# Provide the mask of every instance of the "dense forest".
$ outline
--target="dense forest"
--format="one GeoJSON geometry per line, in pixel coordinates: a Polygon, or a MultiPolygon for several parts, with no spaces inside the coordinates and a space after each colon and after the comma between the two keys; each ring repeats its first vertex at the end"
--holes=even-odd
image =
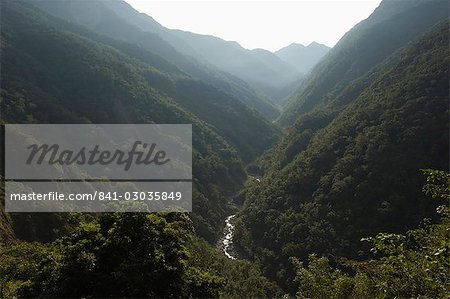
{"type": "MultiPolygon", "coordinates": [[[[361,238],[385,231],[401,232],[417,224],[425,217],[429,217],[437,206],[421,194],[422,177],[419,169],[426,168],[446,169],[448,162],[448,45],[447,22],[396,54],[393,58],[369,74],[373,81],[353,102],[345,106],[328,125],[314,133],[309,130],[294,131],[287,137],[290,143],[274,154],[276,161],[267,171],[260,183],[255,183],[246,190],[246,202],[240,218],[238,243],[247,253],[263,263],[274,276],[289,275],[279,271],[289,265],[289,257],[294,256],[305,258],[312,252],[325,256],[353,258],[365,257],[364,243],[358,242],[361,238]],[[306,143],[305,147],[298,152],[299,147],[306,143]],[[295,156],[289,156],[296,150],[295,156]]],[[[301,128],[312,126],[317,119],[306,117],[297,124],[301,128]]],[[[328,112],[325,108],[321,116],[328,112]]]]}
{"type": "Polygon", "coordinates": [[[2,83],[3,117],[6,122],[33,123],[193,123],[195,127],[193,141],[195,146],[194,159],[199,159],[193,164],[199,197],[197,202],[205,214],[199,216],[199,229],[205,231],[204,237],[213,238],[224,212],[227,197],[244,181],[243,160],[252,159],[276,140],[278,131],[258,113],[245,106],[234,97],[196,79],[164,73],[148,64],[77,33],[78,28],[47,16],[26,4],[18,3],[5,3],[2,29],[2,70],[5,74],[2,83]],[[244,141],[256,136],[262,141],[249,144],[244,141]],[[237,122],[248,124],[243,129],[229,125],[237,122]],[[223,111],[229,112],[223,116],[223,111]]]}
{"type": "MultiPolygon", "coordinates": [[[[277,108],[266,95],[252,87],[248,82],[222,69],[215,68],[209,60],[200,60],[196,53],[187,42],[175,35],[180,32],[172,32],[159,24],[150,17],[141,14],[122,1],[86,1],[68,0],[62,1],[43,0],[39,1],[28,1],[52,15],[82,26],[102,35],[110,37],[117,41],[121,41],[137,46],[142,50],[146,50],[159,57],[159,61],[164,60],[175,66],[180,70],[207,83],[237,96],[239,100],[271,119],[276,118],[279,113],[277,108]]],[[[204,50],[213,55],[218,52],[217,47],[213,49],[204,50]]],[[[254,57],[246,57],[254,62],[252,66],[256,66],[254,57]]],[[[249,55],[244,52],[244,48],[239,53],[245,56],[249,55]]],[[[148,60],[149,54],[139,56],[148,60]]],[[[222,58],[224,64],[228,64],[226,59],[222,58]]],[[[260,65],[264,70],[269,67],[260,65]]],[[[221,43],[219,39],[213,41],[221,43]]],[[[272,78],[277,74],[271,74],[272,78]]]]}
{"type": "MultiPolygon", "coordinates": [[[[165,28],[149,16],[139,13],[122,0],[39,0],[3,0],[1,4],[1,124],[98,124],[193,124],[193,213],[7,213],[0,209],[0,298],[399,298],[447,298],[450,293],[450,276],[449,71],[449,2],[444,0],[383,1],[370,17],[356,25],[331,49],[313,42],[309,47],[294,44],[274,53],[264,50],[248,50],[219,38],[165,28]],[[233,215],[233,259],[223,254],[218,245],[226,217],[233,215]]],[[[4,207],[4,183],[2,179],[0,198],[4,207]]]]}

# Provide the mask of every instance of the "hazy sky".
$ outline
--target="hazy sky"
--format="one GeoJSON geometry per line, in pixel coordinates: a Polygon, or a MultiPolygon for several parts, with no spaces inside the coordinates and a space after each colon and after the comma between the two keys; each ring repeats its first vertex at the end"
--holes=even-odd
{"type": "Polygon", "coordinates": [[[125,0],[136,9],[149,15],[164,26],[173,29],[179,29],[197,33],[213,35],[228,40],[237,41],[244,47],[249,49],[262,48],[275,51],[294,42],[306,45],[313,41],[325,44],[331,47],[349,30],[360,21],[368,17],[382,0],[325,0],[267,1],[238,1],[234,0],[222,1],[212,0],[196,1],[186,0],[182,1],[168,0],[163,1],[145,0],[125,0]]]}

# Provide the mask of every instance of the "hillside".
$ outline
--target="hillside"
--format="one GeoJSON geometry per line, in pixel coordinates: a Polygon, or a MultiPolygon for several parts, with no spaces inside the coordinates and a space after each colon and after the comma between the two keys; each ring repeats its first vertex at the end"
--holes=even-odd
{"type": "Polygon", "coordinates": [[[226,209],[226,196],[238,188],[245,177],[239,152],[244,160],[254,157],[276,138],[276,131],[258,114],[227,94],[198,80],[165,74],[143,62],[132,58],[120,51],[80,35],[78,28],[53,18],[21,2],[8,2],[3,6],[2,29],[2,112],[3,121],[17,123],[194,123],[194,159],[197,196],[196,200],[200,233],[213,240],[222,216],[226,209]],[[249,144],[243,141],[259,134],[262,143],[249,144]],[[246,130],[230,127],[228,123],[240,123],[247,126],[246,130]],[[209,193],[217,187],[225,192],[220,196],[209,193]]]}
{"type": "Polygon", "coordinates": [[[289,268],[289,257],[294,256],[306,261],[311,252],[337,260],[341,257],[354,258],[363,258],[369,253],[359,239],[381,232],[402,232],[417,225],[424,217],[432,217],[436,204],[428,199],[422,192],[423,179],[420,168],[448,169],[448,96],[449,82],[448,23],[446,22],[398,51],[366,75],[345,88],[345,92],[334,105],[326,106],[302,117],[277,146],[265,158],[272,157],[261,183],[255,183],[246,190],[246,204],[239,217],[238,234],[237,238],[240,248],[252,259],[260,261],[267,273],[288,287],[292,287],[291,274],[282,269],[289,268]]]}
{"type": "Polygon", "coordinates": [[[245,49],[235,42],[225,41],[219,38],[211,36],[196,34],[177,30],[170,32],[185,43],[197,53],[196,57],[200,60],[205,60],[212,65],[220,69],[236,76],[246,81],[259,90],[263,90],[275,103],[278,99],[276,94],[294,81],[298,80],[302,75],[296,71],[294,67],[283,61],[269,51],[259,49],[255,50],[249,50],[245,49]]]}
{"type": "MultiPolygon", "coordinates": [[[[0,96],[2,149],[7,145],[5,124],[192,124],[192,147],[176,136],[170,140],[183,145],[182,152],[192,154],[192,212],[24,213],[0,211],[0,298],[282,298],[286,299],[447,298],[450,293],[449,273],[450,189],[449,155],[450,25],[448,0],[383,0],[369,17],[352,28],[332,49],[314,42],[307,46],[292,44],[274,53],[261,49],[246,50],[237,43],[215,37],[167,28],[122,0],[4,0],[0,2],[0,96]]],[[[77,174],[82,184],[101,194],[91,176],[83,171],[83,164],[108,164],[102,158],[85,160],[83,147],[74,159],[71,150],[63,150],[56,162],[49,159],[51,173],[69,163],[79,163],[63,174],[77,174]]],[[[137,150],[121,151],[136,138],[133,133],[118,138],[97,129],[95,143],[109,142],[120,148],[111,159],[129,157],[137,165],[145,163],[137,150]]],[[[17,199],[5,192],[5,163],[10,168],[12,159],[0,156],[0,207],[17,199]]],[[[124,191],[136,197],[134,185],[121,177],[120,182],[105,187],[107,192],[124,191]]],[[[336,10],[325,4],[313,17],[315,21],[336,10]]],[[[147,199],[158,207],[171,199],[156,198],[157,188],[147,199]]],[[[280,25],[291,31],[293,20],[288,11],[280,25]]],[[[36,165],[27,175],[47,173],[36,165]]],[[[169,164],[171,170],[186,165],[177,160],[169,164]]],[[[262,39],[275,38],[260,26],[262,39]]],[[[64,138],[75,146],[77,139],[65,133],[64,138]]],[[[225,26],[238,24],[230,18],[221,20],[225,26]]],[[[177,12],[189,18],[193,16],[186,8],[177,12]]],[[[108,166],[105,173],[116,174],[116,168],[108,166]]],[[[147,176],[142,181],[166,181],[147,176]]],[[[26,143],[36,139],[26,133],[26,143]]],[[[299,26],[298,30],[312,30],[316,28],[299,26]]],[[[98,201],[111,200],[102,194],[98,201]]],[[[319,22],[332,31],[328,22],[319,22]]]]}
{"type": "MultiPolygon", "coordinates": [[[[54,16],[89,29],[99,34],[107,36],[119,41],[137,45],[144,50],[150,52],[165,63],[169,62],[188,75],[199,79],[232,95],[248,106],[255,109],[268,118],[275,118],[278,114],[278,109],[266,98],[257,92],[244,81],[232,75],[216,69],[200,61],[179,52],[180,48],[176,48],[159,35],[153,32],[145,30],[137,26],[142,23],[153,22],[144,18],[127,4],[119,0],[107,1],[85,1],[69,0],[63,1],[43,0],[35,1],[27,0],[32,4],[54,16]]],[[[162,26],[156,23],[157,27],[162,29],[162,26]]]]}
{"type": "Polygon", "coordinates": [[[276,102],[279,93],[291,91],[289,84],[299,79],[302,74],[297,72],[294,66],[284,62],[271,52],[265,50],[263,58],[260,51],[243,49],[237,42],[227,41],[213,36],[205,35],[179,30],[173,30],[166,28],[147,15],[139,13],[126,3],[120,0],[114,1],[107,1],[106,5],[123,18],[146,32],[151,32],[156,34],[162,38],[180,52],[188,56],[193,57],[200,61],[240,78],[251,84],[255,88],[264,92],[276,102]]]}
{"type": "Polygon", "coordinates": [[[78,1],[74,0],[61,2],[56,5],[51,1],[42,0],[34,3],[52,14],[112,37],[141,45],[172,62],[188,73],[217,86],[223,88],[229,92],[239,92],[239,96],[244,96],[243,101],[269,117],[274,118],[279,114],[274,110],[273,104],[267,103],[267,97],[271,98],[275,103],[284,95],[292,91],[292,83],[302,77],[293,66],[281,60],[273,53],[266,51],[262,60],[260,51],[253,51],[245,49],[235,42],[226,41],[217,37],[192,33],[180,30],[173,30],[163,27],[152,18],[135,10],[128,4],[122,0],[104,1],[78,1]],[[222,81],[227,82],[229,86],[222,81]]]}
{"type": "MultiPolygon", "coordinates": [[[[229,297],[237,293],[255,297],[273,297],[280,293],[277,286],[262,276],[258,268],[249,262],[229,260],[204,240],[214,242],[220,232],[222,220],[229,212],[228,198],[241,186],[246,176],[238,150],[216,132],[230,133],[225,138],[238,138],[244,130],[236,131],[221,124],[220,120],[248,125],[248,132],[253,136],[258,132],[251,132],[254,120],[259,131],[266,126],[268,136],[275,132],[260,115],[221,90],[190,77],[146,50],[98,35],[54,18],[21,1],[1,1],[1,93],[2,123],[189,123],[193,125],[193,214],[173,213],[146,214],[142,213],[4,213],[0,212],[0,297],[126,297],[229,297]],[[251,278],[254,284],[243,284],[251,278]]],[[[245,144],[240,150],[254,150],[252,144],[245,144]]],[[[4,201],[3,184],[0,193],[0,202],[4,201]]]]}
{"type": "Polygon", "coordinates": [[[423,33],[431,26],[448,17],[448,1],[442,0],[397,1],[391,0],[382,3],[369,18],[360,23],[347,33],[319,64],[315,67],[299,89],[291,95],[287,106],[279,120],[281,125],[288,126],[294,124],[297,117],[310,111],[317,106],[329,101],[338,95],[353,80],[364,74],[384,59],[416,37],[423,33]]]}

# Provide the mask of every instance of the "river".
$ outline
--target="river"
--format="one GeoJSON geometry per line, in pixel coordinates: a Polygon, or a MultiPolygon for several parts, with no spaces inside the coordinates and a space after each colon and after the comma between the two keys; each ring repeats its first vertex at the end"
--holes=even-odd
{"type": "Polygon", "coordinates": [[[233,240],[234,226],[233,221],[236,215],[232,215],[228,216],[225,220],[225,227],[223,232],[223,236],[220,240],[218,246],[219,244],[219,247],[227,257],[234,260],[237,259],[234,253],[233,252],[233,240]]]}

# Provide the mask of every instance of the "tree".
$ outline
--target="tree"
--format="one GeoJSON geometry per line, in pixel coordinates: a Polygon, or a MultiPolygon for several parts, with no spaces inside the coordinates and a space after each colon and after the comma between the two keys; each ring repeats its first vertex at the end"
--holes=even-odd
{"type": "Polygon", "coordinates": [[[404,234],[380,233],[374,237],[362,239],[372,243],[372,252],[377,259],[362,261],[348,261],[342,264],[347,268],[351,267],[354,275],[347,274],[340,270],[330,267],[328,259],[323,257],[310,256],[309,265],[306,267],[295,258],[293,262],[297,270],[296,279],[300,285],[297,296],[299,298],[446,298],[450,292],[450,252],[449,248],[450,232],[450,210],[449,206],[450,194],[450,174],[444,171],[434,170],[424,170],[423,172],[427,177],[423,190],[434,199],[446,201],[446,205],[438,207],[437,212],[441,218],[440,223],[433,224],[426,220],[422,228],[411,230],[404,234]]]}

